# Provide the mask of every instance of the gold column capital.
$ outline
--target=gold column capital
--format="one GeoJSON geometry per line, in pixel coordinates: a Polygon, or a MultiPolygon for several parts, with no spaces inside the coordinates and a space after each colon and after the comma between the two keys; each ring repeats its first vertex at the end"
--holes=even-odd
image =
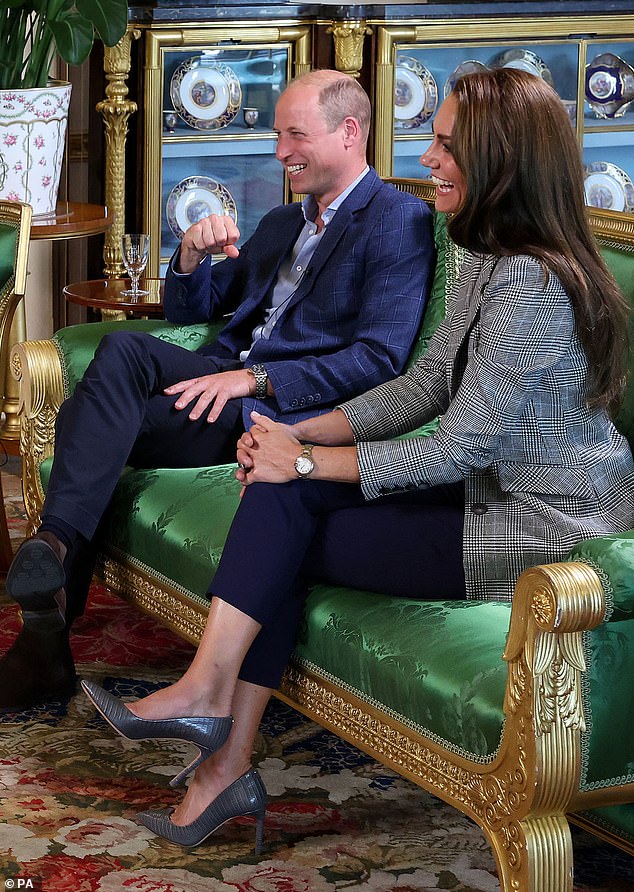
{"type": "Polygon", "coordinates": [[[339,22],[334,21],[325,33],[332,34],[335,48],[335,66],[337,70],[358,78],[363,64],[363,46],[365,37],[372,33],[372,29],[367,25],[365,20],[346,20],[339,22]]]}

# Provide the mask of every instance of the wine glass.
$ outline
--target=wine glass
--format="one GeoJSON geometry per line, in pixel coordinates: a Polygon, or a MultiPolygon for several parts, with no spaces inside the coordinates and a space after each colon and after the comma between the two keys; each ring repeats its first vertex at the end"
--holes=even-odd
{"type": "Polygon", "coordinates": [[[139,280],[147,265],[150,239],[149,234],[123,234],[122,239],[122,260],[131,281],[130,289],[122,291],[122,295],[131,297],[132,302],[137,301],[140,295],[147,295],[149,291],[139,289],[139,280]]]}

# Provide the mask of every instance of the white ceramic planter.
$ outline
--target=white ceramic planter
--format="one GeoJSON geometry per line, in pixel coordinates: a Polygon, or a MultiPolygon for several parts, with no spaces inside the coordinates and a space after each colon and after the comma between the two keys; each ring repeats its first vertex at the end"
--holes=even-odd
{"type": "Polygon", "coordinates": [[[71,84],[60,82],[52,82],[46,87],[16,90],[0,90],[0,198],[23,201],[31,205],[34,215],[54,214],[56,205],[64,153],[66,129],[71,90],[71,84]]]}

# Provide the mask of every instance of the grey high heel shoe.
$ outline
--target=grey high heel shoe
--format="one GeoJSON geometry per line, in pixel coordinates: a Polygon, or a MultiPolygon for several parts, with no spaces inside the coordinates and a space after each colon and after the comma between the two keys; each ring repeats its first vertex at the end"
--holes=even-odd
{"type": "Polygon", "coordinates": [[[120,700],[93,682],[82,680],[81,684],[84,691],[100,713],[116,732],[129,739],[178,739],[193,743],[199,747],[200,755],[169,782],[172,787],[178,786],[187,776],[206,759],[223,746],[229,736],[233,723],[233,717],[188,717],[159,720],[147,720],[134,715],[120,700]]]}
{"type": "Polygon", "coordinates": [[[181,826],[174,824],[170,819],[173,809],[145,811],[137,815],[137,819],[146,827],[162,838],[189,848],[198,846],[230,819],[245,816],[256,816],[256,833],[255,854],[260,855],[262,846],[267,795],[262,779],[256,769],[250,769],[217,796],[215,800],[190,824],[181,826]]]}

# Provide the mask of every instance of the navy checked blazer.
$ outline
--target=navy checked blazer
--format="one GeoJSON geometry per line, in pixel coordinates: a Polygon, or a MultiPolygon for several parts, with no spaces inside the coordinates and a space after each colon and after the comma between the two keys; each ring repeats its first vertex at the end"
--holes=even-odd
{"type": "Polygon", "coordinates": [[[617,432],[606,411],[586,406],[587,359],[576,332],[573,308],[558,278],[552,272],[547,278],[536,259],[524,256],[498,258],[471,255],[462,267],[454,293],[456,297],[423,358],[408,373],[342,406],[352,425],[356,440],[363,492],[368,500],[389,492],[427,487],[446,482],[465,480],[464,562],[468,596],[483,599],[510,599],[518,576],[527,567],[563,559],[578,541],[634,527],[634,465],[628,442],[617,432]],[[442,416],[437,432],[428,437],[386,440],[414,429],[440,412],[442,416]]]}
{"type": "MultiPolygon", "coordinates": [[[[249,397],[242,400],[243,422],[249,428],[252,409],[289,424],[328,411],[336,404],[402,372],[418,333],[436,262],[431,213],[423,201],[382,182],[372,168],[334,214],[292,298],[276,324],[269,339],[258,340],[245,365],[264,363],[276,396],[261,402],[249,397]]],[[[213,264],[205,260],[191,276],[177,277],[168,268],[164,296],[165,316],[172,322],[189,325],[234,313],[214,343],[199,350],[225,369],[241,367],[238,356],[251,345],[253,328],[263,320],[263,302],[274,284],[278,270],[305,225],[300,203],[275,208],[263,218],[252,237],[240,248],[240,257],[213,264]]]]}

